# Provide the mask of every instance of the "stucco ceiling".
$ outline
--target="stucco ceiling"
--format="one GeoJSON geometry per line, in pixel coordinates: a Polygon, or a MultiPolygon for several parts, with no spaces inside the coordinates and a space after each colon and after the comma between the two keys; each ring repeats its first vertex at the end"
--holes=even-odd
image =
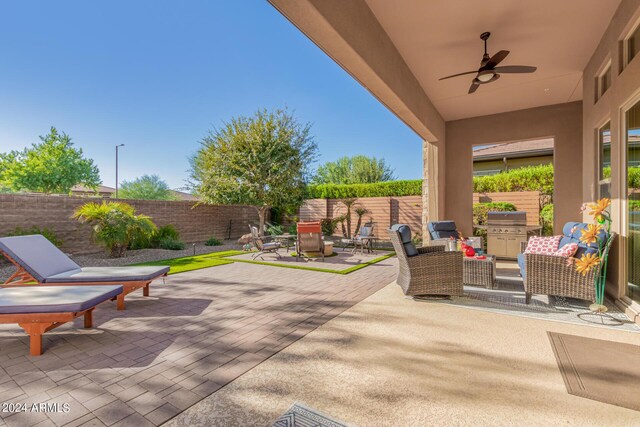
{"type": "Polygon", "coordinates": [[[540,106],[582,100],[582,73],[621,0],[486,0],[482,2],[465,0],[365,0],[443,118],[448,121],[540,106]],[[503,74],[499,80],[482,86],[473,94],[467,94],[473,75],[463,76],[442,81],[437,79],[451,74],[478,69],[483,52],[483,43],[479,36],[484,30],[492,33],[488,46],[490,56],[500,50],[510,50],[510,55],[499,65],[531,65],[539,67],[534,74],[503,74]]]}

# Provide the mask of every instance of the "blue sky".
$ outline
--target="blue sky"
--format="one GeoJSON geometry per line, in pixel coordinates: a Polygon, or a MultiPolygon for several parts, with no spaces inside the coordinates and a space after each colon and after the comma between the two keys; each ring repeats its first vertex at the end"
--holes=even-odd
{"type": "Polygon", "coordinates": [[[0,152],[22,148],[35,142],[53,125],[72,136],[76,145],[97,162],[105,185],[114,186],[114,145],[122,143],[120,179],[131,179],[144,174],[158,174],[174,188],[182,187],[188,171],[188,156],[195,152],[207,130],[234,116],[251,114],[258,108],[289,107],[303,121],[312,122],[322,161],[333,160],[342,155],[365,154],[386,158],[401,179],[419,178],[421,173],[420,139],[264,0],[220,1],[88,1],[84,0],[36,1],[23,0],[0,3],[0,152]]]}

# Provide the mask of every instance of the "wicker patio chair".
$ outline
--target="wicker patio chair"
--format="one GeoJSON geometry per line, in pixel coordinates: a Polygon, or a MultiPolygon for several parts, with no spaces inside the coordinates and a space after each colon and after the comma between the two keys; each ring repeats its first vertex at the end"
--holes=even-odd
{"type": "Polygon", "coordinates": [[[398,224],[387,230],[399,261],[399,270],[396,282],[402,289],[405,295],[412,296],[427,296],[431,295],[446,296],[463,296],[463,257],[462,252],[454,251],[445,253],[444,246],[432,246],[416,248],[411,241],[411,234],[409,226],[398,224]]]}
{"type": "MultiPolygon", "coordinates": [[[[600,266],[591,270],[584,276],[576,271],[574,263],[567,263],[567,258],[558,256],[535,254],[519,254],[524,260],[524,265],[521,265],[521,273],[523,277],[526,303],[529,304],[533,294],[560,296],[585,300],[595,302],[595,280],[600,273],[600,266]]],[[[565,225],[565,229],[573,229],[578,224],[578,231],[569,234],[565,233],[565,238],[569,241],[577,240],[575,236],[571,237],[571,234],[578,235],[581,223],[570,223],[565,225]]],[[[607,240],[604,249],[604,254],[608,253],[617,233],[613,233],[607,240]]],[[[521,246],[522,253],[526,248],[527,243],[523,242],[521,246]]],[[[565,245],[561,240],[561,246],[565,245]]]]}

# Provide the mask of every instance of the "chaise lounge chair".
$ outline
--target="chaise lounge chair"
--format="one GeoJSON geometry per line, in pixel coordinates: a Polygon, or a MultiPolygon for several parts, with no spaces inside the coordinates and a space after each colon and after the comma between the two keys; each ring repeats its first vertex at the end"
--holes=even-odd
{"type": "Polygon", "coordinates": [[[117,297],[123,293],[123,287],[119,285],[101,286],[24,286],[0,289],[0,323],[5,324],[17,323],[30,337],[30,355],[37,356],[42,354],[42,335],[51,330],[82,315],[84,316],[84,328],[92,328],[92,312],[98,304],[117,297]]]}
{"type": "Polygon", "coordinates": [[[165,266],[81,267],[72,260],[49,241],[41,235],[29,235],[0,238],[0,252],[12,263],[17,267],[17,271],[1,287],[20,286],[33,282],[54,286],[73,285],[112,285],[117,284],[123,286],[123,292],[117,296],[117,310],[125,310],[124,297],[137,289],[143,288],[143,296],[149,296],[149,286],[152,281],[167,274],[170,268],[165,266]]]}

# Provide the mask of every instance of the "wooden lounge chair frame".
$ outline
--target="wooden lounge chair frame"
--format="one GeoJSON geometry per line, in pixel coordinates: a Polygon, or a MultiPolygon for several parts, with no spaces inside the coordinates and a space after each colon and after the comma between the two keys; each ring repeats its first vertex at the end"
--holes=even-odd
{"type": "Polygon", "coordinates": [[[114,281],[84,282],[44,283],[40,282],[28,272],[23,267],[4,251],[0,251],[0,253],[12,263],[17,268],[16,272],[7,279],[1,287],[12,287],[30,285],[63,286],[103,285],[123,285],[123,292],[116,297],[117,305],[117,310],[125,310],[125,296],[138,289],[143,289],[143,296],[150,296],[150,283],[154,280],[160,277],[164,278],[168,275],[165,273],[149,280],[137,281],[121,281],[123,280],[114,281]]]}
{"type": "Polygon", "coordinates": [[[84,316],[84,328],[93,328],[93,311],[96,307],[93,307],[84,311],[76,312],[46,313],[12,314],[0,314],[0,324],[13,324],[17,323],[30,336],[30,354],[33,356],[38,356],[42,354],[42,335],[58,327],[65,323],[72,321],[77,317],[84,316]]]}

